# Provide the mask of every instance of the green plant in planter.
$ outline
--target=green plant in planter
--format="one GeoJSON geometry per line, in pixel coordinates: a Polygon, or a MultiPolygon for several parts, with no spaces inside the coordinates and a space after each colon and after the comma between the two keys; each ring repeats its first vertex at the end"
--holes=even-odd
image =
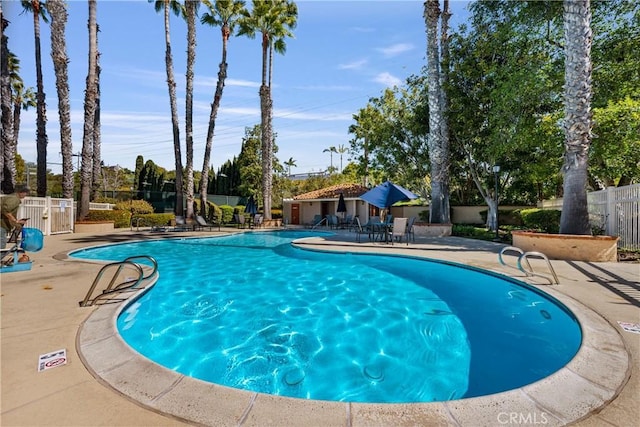
{"type": "Polygon", "coordinates": [[[520,214],[524,226],[529,229],[539,230],[545,233],[556,234],[559,232],[561,211],[557,210],[527,209],[521,209],[520,214]]]}

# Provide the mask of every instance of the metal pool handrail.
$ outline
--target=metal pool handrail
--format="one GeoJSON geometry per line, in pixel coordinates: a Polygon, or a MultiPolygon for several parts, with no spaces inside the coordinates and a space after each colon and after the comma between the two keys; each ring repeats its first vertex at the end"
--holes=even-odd
{"type": "Polygon", "coordinates": [[[528,276],[534,276],[543,278],[549,281],[550,284],[560,284],[556,273],[546,255],[540,252],[532,251],[525,252],[519,248],[513,246],[509,246],[502,249],[498,255],[499,261],[502,265],[514,268],[516,268],[524,273],[528,276]],[[543,259],[546,263],[552,277],[546,274],[539,273],[534,271],[529,261],[529,257],[535,257],[543,259]],[[503,258],[503,254],[509,251],[516,252],[520,254],[517,260],[517,267],[514,267],[505,263],[503,258]],[[523,259],[526,264],[526,270],[523,266],[523,259]]]}
{"type": "Polygon", "coordinates": [[[157,262],[153,257],[146,255],[137,255],[129,257],[122,261],[110,263],[105,265],[100,269],[95,278],[85,297],[79,304],[82,307],[92,306],[100,300],[117,293],[128,292],[139,289],[140,283],[150,278],[156,274],[158,267],[157,262]],[[105,272],[111,269],[116,269],[107,287],[99,294],[92,299],[91,297],[105,272]],[[122,283],[116,284],[116,280],[125,267],[131,267],[137,274],[137,278],[127,278],[122,283]],[[150,271],[146,276],[144,270],[140,264],[132,261],[138,259],[145,259],[150,261],[152,265],[150,271]]]}

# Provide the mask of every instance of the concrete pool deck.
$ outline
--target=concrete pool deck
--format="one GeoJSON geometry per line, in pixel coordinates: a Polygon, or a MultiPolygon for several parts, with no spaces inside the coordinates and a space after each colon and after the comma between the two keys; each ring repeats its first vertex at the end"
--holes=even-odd
{"type": "Polygon", "coordinates": [[[115,316],[120,305],[82,308],[78,306],[100,268],[98,263],[64,259],[69,251],[87,246],[156,238],[221,235],[217,232],[150,233],[117,230],[108,234],[70,234],[47,236],[43,251],[30,254],[34,262],[31,271],[1,274],[0,281],[2,295],[1,364],[1,426],[168,426],[189,425],[360,426],[443,425],[460,426],[527,425],[632,426],[640,419],[640,335],[624,331],[616,321],[640,323],[640,263],[598,263],[551,261],[560,279],[560,285],[546,285],[544,280],[527,278],[519,271],[499,264],[497,254],[504,245],[461,238],[418,238],[411,244],[356,243],[354,233],[340,231],[332,236],[302,240],[300,245],[313,249],[405,254],[457,262],[497,272],[540,287],[567,305],[578,317],[584,332],[583,344],[578,354],[567,366],[549,377],[520,389],[483,397],[425,404],[361,404],[290,399],[227,388],[189,378],[148,362],[126,346],[115,332],[115,316]],[[66,348],[68,364],[40,372],[36,369],[39,355],[66,348]]]}

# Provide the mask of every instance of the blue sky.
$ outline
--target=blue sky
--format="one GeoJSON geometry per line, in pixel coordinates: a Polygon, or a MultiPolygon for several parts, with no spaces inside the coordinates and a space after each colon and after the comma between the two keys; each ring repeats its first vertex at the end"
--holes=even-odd
{"type": "MultiPolygon", "coordinates": [[[[290,172],[299,173],[325,170],[331,163],[330,154],[322,151],[332,146],[349,145],[352,116],[365,106],[369,98],[380,96],[385,88],[402,84],[408,76],[419,73],[425,64],[426,40],[422,1],[319,1],[303,0],[297,2],[299,13],[295,37],[287,40],[287,54],[275,56],[272,93],[274,104],[274,129],[281,163],[293,157],[297,165],[290,172]]],[[[126,1],[99,0],[97,9],[99,28],[98,42],[101,55],[101,107],[102,159],[106,165],[134,169],[136,156],[140,155],[169,170],[174,169],[170,113],[164,58],[165,50],[163,17],[146,0],[126,1]]],[[[245,128],[261,123],[258,90],[261,77],[261,50],[259,38],[233,37],[228,46],[228,76],[217,120],[211,159],[214,169],[239,154],[245,128]]],[[[221,54],[220,29],[198,25],[194,101],[194,169],[201,170],[209,115],[221,54]]],[[[73,151],[79,153],[82,147],[83,101],[88,62],[87,1],[68,1],[67,45],[70,83],[73,151]]],[[[32,15],[23,14],[19,0],[3,0],[3,13],[11,23],[5,32],[9,38],[9,48],[21,61],[20,73],[27,87],[36,87],[32,15]]],[[[48,168],[59,174],[61,160],[55,77],[51,60],[49,24],[41,23],[41,41],[44,83],[47,104],[48,168]]],[[[186,43],[186,23],[172,16],[171,38],[177,84],[181,139],[184,146],[186,43]]],[[[22,113],[18,153],[28,162],[36,162],[36,122],[35,107],[22,113]]],[[[456,28],[466,17],[467,1],[452,1],[452,27],[456,28]]],[[[333,166],[340,167],[339,157],[333,154],[333,166]]]]}

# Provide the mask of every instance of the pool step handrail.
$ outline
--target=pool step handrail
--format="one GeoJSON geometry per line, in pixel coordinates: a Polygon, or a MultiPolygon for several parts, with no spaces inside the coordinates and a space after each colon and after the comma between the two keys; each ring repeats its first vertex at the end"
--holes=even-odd
{"type": "MultiPolygon", "coordinates": [[[[325,217],[323,218],[312,226],[311,229],[315,229],[315,228],[320,226],[324,223],[327,222],[327,218],[325,217]]],[[[327,223],[326,225],[328,225],[327,223]]]]}
{"type": "MultiPolygon", "coordinates": [[[[96,276],[84,299],[78,303],[80,307],[85,307],[93,305],[116,294],[136,291],[144,288],[139,285],[145,281],[153,277],[157,274],[157,262],[153,257],[146,255],[138,255],[129,257],[122,261],[105,264],[99,271],[96,276]],[[91,298],[102,277],[108,270],[115,270],[114,274],[106,287],[97,295],[93,298],[91,298]],[[126,267],[134,271],[137,277],[126,277],[124,281],[116,284],[117,279],[126,267]],[[143,269],[143,265],[133,260],[144,259],[151,262],[151,268],[143,269]],[[149,274],[144,274],[146,270],[149,274]]],[[[119,302],[127,298],[117,300],[119,302]]]]}
{"type": "Polygon", "coordinates": [[[522,272],[527,276],[533,276],[542,278],[549,281],[550,284],[560,284],[556,273],[546,255],[540,252],[532,251],[525,252],[521,249],[513,246],[509,246],[503,248],[499,253],[499,261],[502,265],[515,268],[522,272]],[[543,259],[546,263],[550,274],[545,274],[534,271],[529,261],[531,257],[543,259]],[[516,263],[516,267],[509,265],[504,262],[503,255],[506,252],[516,252],[520,254],[516,263]],[[526,264],[526,268],[522,266],[526,264]]]}

